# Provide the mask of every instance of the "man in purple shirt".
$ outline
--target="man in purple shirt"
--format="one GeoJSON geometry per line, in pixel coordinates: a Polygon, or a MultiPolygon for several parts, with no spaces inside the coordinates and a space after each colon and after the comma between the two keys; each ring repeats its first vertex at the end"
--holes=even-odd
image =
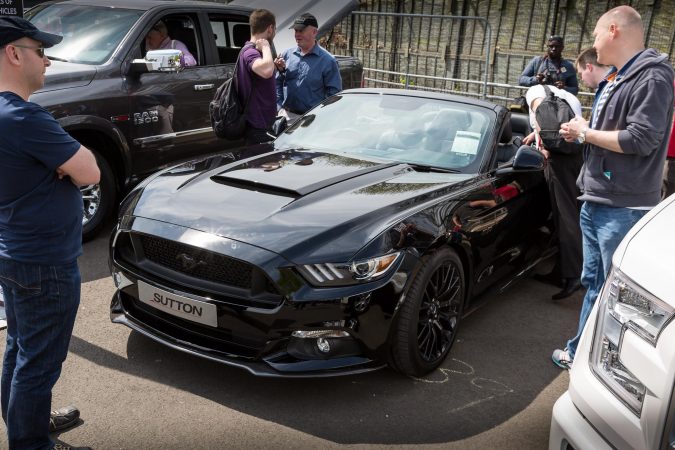
{"type": "Polygon", "coordinates": [[[194,66],[197,65],[196,60],[184,43],[178,40],[174,40],[169,37],[166,25],[163,21],[158,21],[151,29],[146,36],[145,41],[146,50],[174,49],[182,51],[181,64],[184,67],[194,66]]]}
{"type": "Polygon", "coordinates": [[[251,32],[251,39],[246,42],[239,55],[239,60],[237,78],[237,90],[241,103],[247,106],[246,120],[247,124],[245,135],[246,145],[251,145],[269,141],[273,139],[266,133],[276,117],[276,92],[274,76],[275,67],[270,44],[276,33],[276,18],[270,11],[263,9],[257,9],[251,15],[249,21],[251,32]]]}

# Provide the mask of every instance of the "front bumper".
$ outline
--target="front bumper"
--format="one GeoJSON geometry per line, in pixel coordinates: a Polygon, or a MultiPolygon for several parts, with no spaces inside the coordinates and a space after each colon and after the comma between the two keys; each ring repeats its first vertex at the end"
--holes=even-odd
{"type": "Polygon", "coordinates": [[[565,392],[556,402],[553,409],[549,439],[549,450],[614,450],[586,419],[574,405],[568,392],[565,392]]]}
{"type": "Polygon", "coordinates": [[[117,289],[111,304],[111,321],[125,325],[152,339],[178,350],[247,370],[254,375],[273,377],[320,377],[361,373],[385,367],[389,352],[388,343],[389,329],[399,301],[408,284],[408,275],[417,263],[416,256],[406,254],[390,277],[374,283],[342,288],[315,288],[302,279],[280,256],[244,243],[220,242],[229,240],[208,235],[210,251],[231,258],[240,258],[252,267],[253,287],[219,287],[210,280],[206,282],[145,262],[134,263],[144,244],[136,242],[123,243],[125,239],[133,241],[131,231],[137,235],[160,237],[167,242],[188,246],[206,242],[202,232],[168,227],[160,229],[151,221],[136,219],[132,230],[116,231],[112,239],[111,268],[117,289]],[[176,299],[213,310],[212,324],[199,323],[147,301],[147,293],[140,299],[142,290],[149,288],[176,299]],[[335,330],[344,336],[327,338],[330,350],[321,353],[318,339],[293,337],[293,331],[335,330]],[[125,255],[124,245],[135,250],[135,256],[125,255]]]}
{"type": "Polygon", "coordinates": [[[353,357],[337,358],[325,363],[318,361],[300,361],[294,360],[284,353],[270,355],[270,357],[263,359],[246,358],[239,355],[225,353],[197,345],[191,342],[181,340],[154,328],[138,320],[121,306],[120,292],[116,292],[111,305],[111,319],[113,323],[123,324],[147,337],[176,350],[245,370],[256,376],[269,377],[304,378],[330,377],[331,376],[357,374],[377,370],[386,365],[363,357],[353,357]]]}

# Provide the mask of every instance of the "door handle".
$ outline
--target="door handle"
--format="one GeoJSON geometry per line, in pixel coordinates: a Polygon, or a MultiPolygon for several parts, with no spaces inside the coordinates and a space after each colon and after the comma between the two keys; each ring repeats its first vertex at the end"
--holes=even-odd
{"type": "Polygon", "coordinates": [[[204,84],[200,85],[194,85],[194,89],[195,91],[199,91],[210,90],[214,88],[214,84],[204,84]]]}

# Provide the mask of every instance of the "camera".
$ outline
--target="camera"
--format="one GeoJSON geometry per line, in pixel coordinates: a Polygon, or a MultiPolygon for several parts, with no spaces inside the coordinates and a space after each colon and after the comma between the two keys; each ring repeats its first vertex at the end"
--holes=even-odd
{"type": "Polygon", "coordinates": [[[555,84],[555,82],[559,81],[559,75],[555,73],[551,73],[547,71],[543,73],[543,77],[540,82],[540,84],[545,84],[550,85],[555,84]]]}

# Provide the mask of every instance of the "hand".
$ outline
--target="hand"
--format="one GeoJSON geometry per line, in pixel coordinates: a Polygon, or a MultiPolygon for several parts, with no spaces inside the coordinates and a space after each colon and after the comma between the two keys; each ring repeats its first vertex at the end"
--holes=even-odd
{"type": "Polygon", "coordinates": [[[560,89],[564,89],[565,85],[563,81],[556,81],[554,84],[554,86],[560,89]]]}
{"type": "Polygon", "coordinates": [[[537,73],[535,76],[537,80],[538,83],[541,84],[544,82],[545,78],[546,77],[544,73],[537,73]]]}
{"type": "Polygon", "coordinates": [[[277,58],[275,58],[274,63],[276,67],[279,72],[284,72],[286,69],[286,65],[285,61],[281,56],[277,56],[277,58]]]}
{"type": "Polygon", "coordinates": [[[258,51],[262,52],[265,47],[269,48],[269,42],[265,39],[258,39],[255,44],[258,51]]]}
{"type": "Polygon", "coordinates": [[[578,117],[575,117],[568,122],[561,124],[561,127],[559,131],[560,135],[564,138],[566,142],[575,142],[580,135],[582,130],[588,127],[588,122],[582,118],[578,117]]]}
{"type": "Polygon", "coordinates": [[[535,133],[534,131],[522,139],[522,143],[526,145],[530,145],[531,143],[535,141],[535,133]]]}

